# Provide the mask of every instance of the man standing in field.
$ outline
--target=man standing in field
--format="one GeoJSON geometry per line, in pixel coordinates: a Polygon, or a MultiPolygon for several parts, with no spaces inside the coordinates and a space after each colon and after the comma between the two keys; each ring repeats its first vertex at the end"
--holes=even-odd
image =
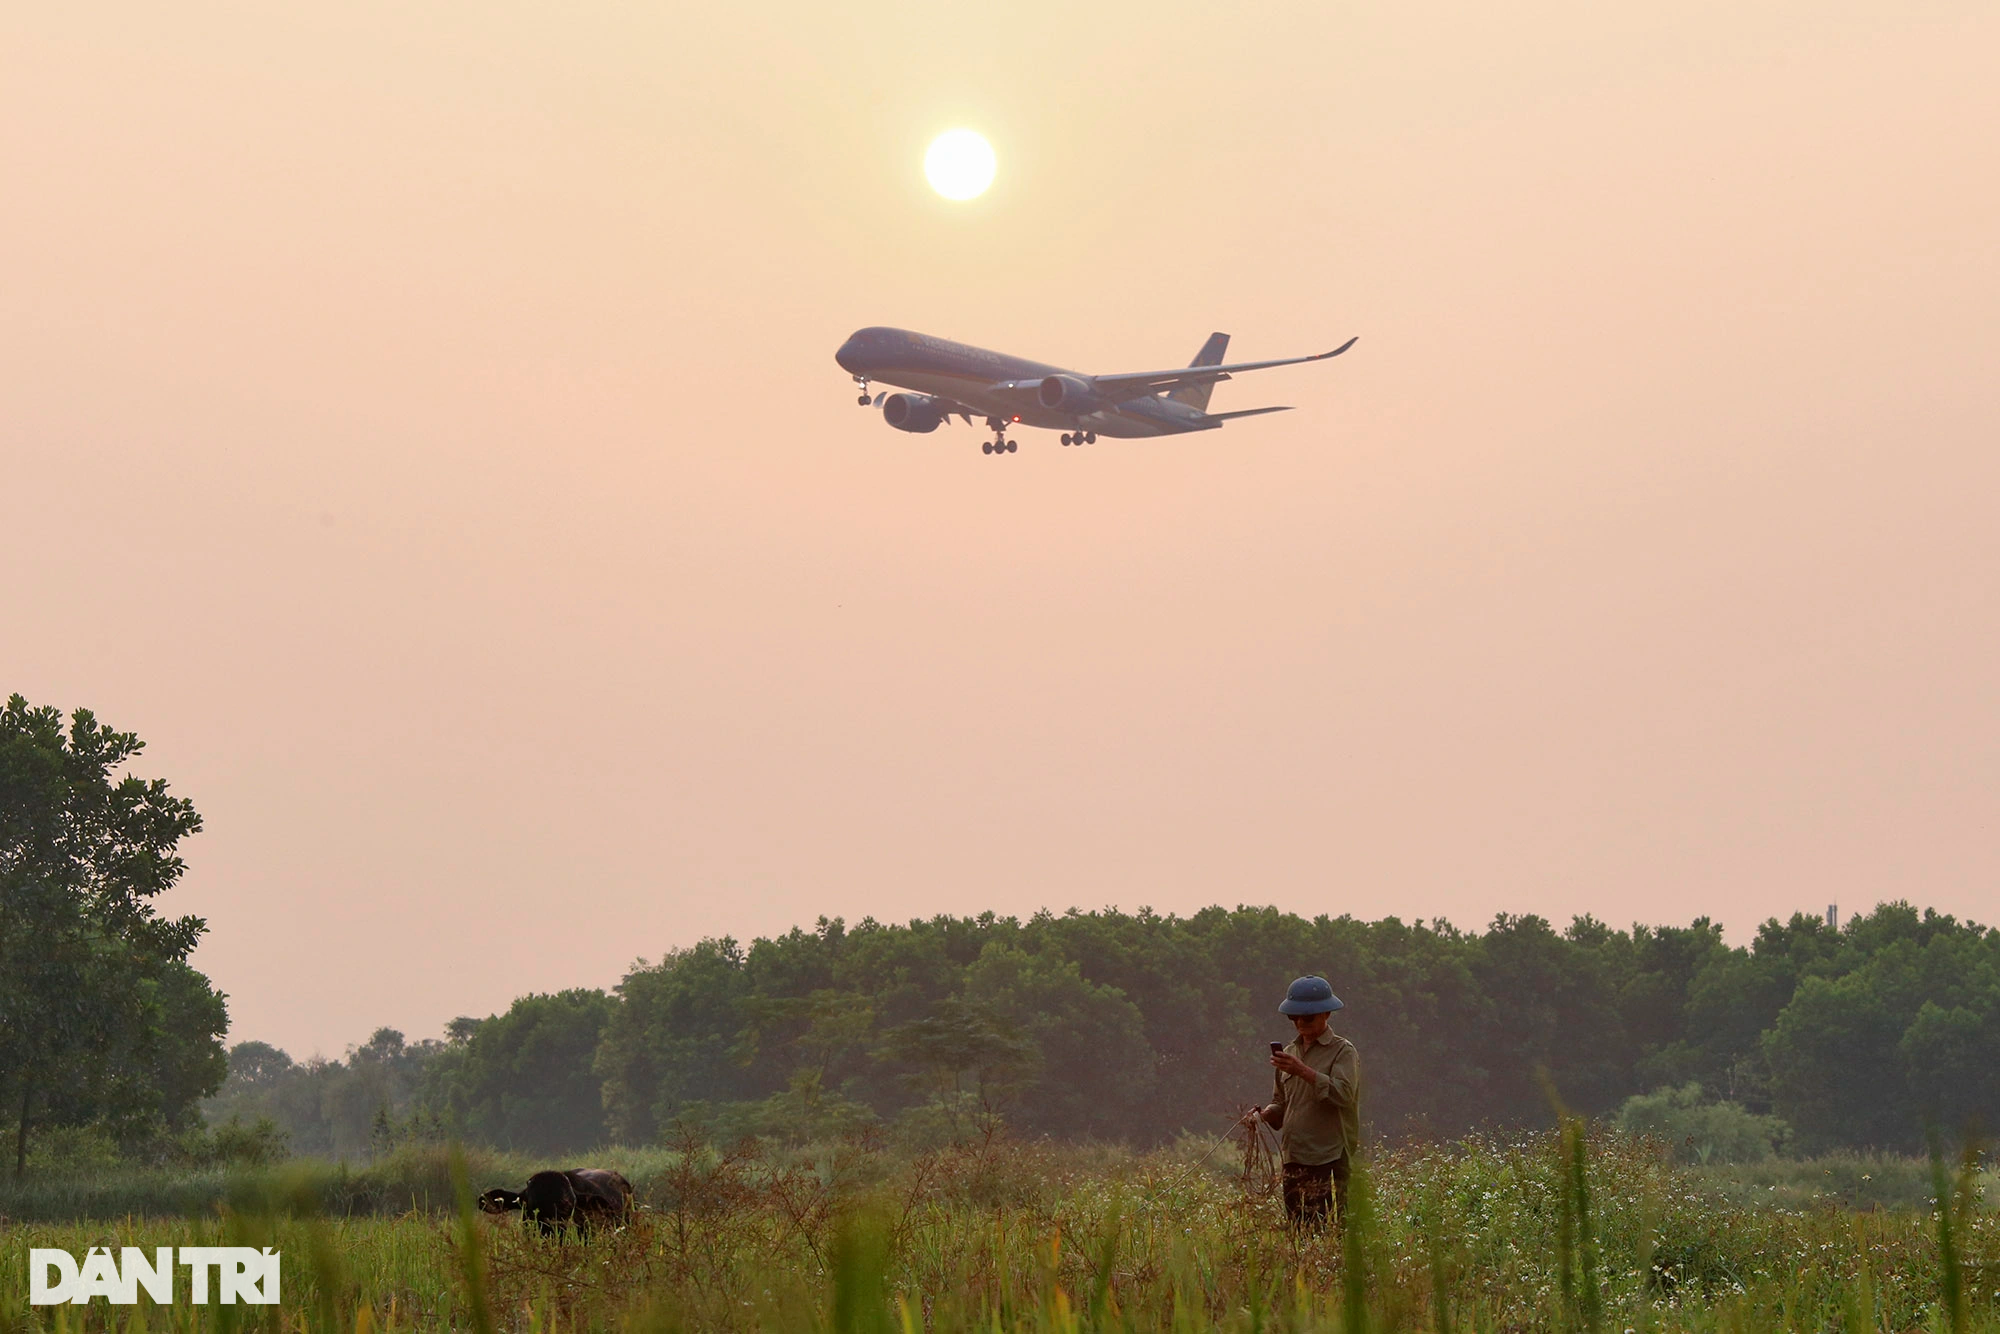
{"type": "Polygon", "coordinates": [[[1317,1230],[1325,1227],[1330,1203],[1334,1203],[1336,1221],[1344,1219],[1352,1155],[1358,1148],[1358,1055],[1353,1044],[1330,1029],[1329,1015],[1343,1006],[1325,979],[1314,976],[1295,979],[1279,1009],[1294,1024],[1296,1038],[1281,1048],[1273,1042],[1270,1062],[1275,1071],[1273,1102],[1246,1115],[1245,1123],[1264,1122],[1279,1131],[1283,1169],[1283,1195],[1288,1221],[1294,1226],[1317,1230]]]}

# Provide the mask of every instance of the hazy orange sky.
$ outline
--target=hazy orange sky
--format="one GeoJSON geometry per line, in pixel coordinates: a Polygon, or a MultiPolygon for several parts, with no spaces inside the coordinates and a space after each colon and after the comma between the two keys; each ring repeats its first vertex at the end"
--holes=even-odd
{"type": "Polygon", "coordinates": [[[232,997],[233,1035],[334,1055],[385,1023],[419,1038],[532,990],[613,985],[631,961],[724,932],[745,940],[817,918],[1225,903],[1484,924],[1496,910],[1677,923],[1710,914],[1741,941],[1763,916],[1899,897],[1991,921],[2000,897],[2000,144],[2000,5],[1961,3],[1114,3],[1103,6],[310,4],[13,5],[0,14],[0,690],[98,715],[150,742],[139,772],[167,778],[207,819],[169,906],[211,922],[195,961],[232,997]],[[1214,328],[1245,358],[1298,355],[1362,336],[1346,357],[1224,384],[1213,407],[1299,406],[1208,435],[1064,449],[1040,431],[995,461],[964,426],[909,437],[859,408],[831,353],[853,328],[879,322],[1103,373],[1183,364],[1214,328]],[[971,205],[936,198],[919,172],[928,139],[955,124],[984,131],[1000,155],[995,188],[971,205]]]}

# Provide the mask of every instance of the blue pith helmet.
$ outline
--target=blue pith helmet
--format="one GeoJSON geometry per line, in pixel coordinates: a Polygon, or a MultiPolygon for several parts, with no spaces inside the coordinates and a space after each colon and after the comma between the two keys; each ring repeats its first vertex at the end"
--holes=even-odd
{"type": "Polygon", "coordinates": [[[1280,1012],[1288,1016],[1299,1016],[1330,1012],[1344,1008],[1343,1003],[1334,993],[1326,979],[1315,976],[1297,978],[1288,988],[1286,999],[1280,1005],[1280,1012]]]}

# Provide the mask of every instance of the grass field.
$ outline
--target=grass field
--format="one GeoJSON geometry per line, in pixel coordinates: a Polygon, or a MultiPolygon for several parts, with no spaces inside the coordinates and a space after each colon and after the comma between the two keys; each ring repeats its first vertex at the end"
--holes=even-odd
{"type": "Polygon", "coordinates": [[[698,1144],[591,1156],[633,1178],[645,1207],[629,1227],[582,1241],[531,1238],[516,1222],[458,1211],[463,1192],[522,1179],[536,1164],[472,1154],[457,1184],[445,1150],[409,1151],[362,1171],[311,1163],[254,1175],[166,1174],[30,1183],[0,1198],[0,1329],[575,1330],[1510,1330],[2000,1330],[2000,1224],[1972,1173],[1951,1176],[1944,1213],[1929,1206],[1939,1178],[1927,1162],[1851,1159],[1689,1172],[1666,1167],[1644,1144],[1573,1133],[1385,1149],[1371,1158],[1344,1236],[1299,1239],[1285,1233],[1261,1161],[1246,1175],[1240,1143],[1201,1161],[1199,1143],[1150,1155],[1049,1145],[990,1144],[908,1156],[857,1143],[761,1154],[698,1144]],[[28,1307],[29,1247],[269,1244],[284,1254],[283,1302],[277,1307],[28,1307]]]}

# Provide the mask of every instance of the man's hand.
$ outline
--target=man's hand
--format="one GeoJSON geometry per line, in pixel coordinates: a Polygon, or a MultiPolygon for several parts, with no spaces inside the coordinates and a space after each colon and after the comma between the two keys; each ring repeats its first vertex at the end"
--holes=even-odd
{"type": "Polygon", "coordinates": [[[1287,1052],[1281,1051],[1271,1055],[1270,1062],[1280,1072],[1304,1079],[1310,1082],[1316,1081],[1318,1072],[1297,1057],[1287,1052]]]}
{"type": "Polygon", "coordinates": [[[1253,1108],[1244,1114],[1239,1123],[1246,1126],[1252,1126],[1261,1122],[1263,1108],[1253,1108]]]}

